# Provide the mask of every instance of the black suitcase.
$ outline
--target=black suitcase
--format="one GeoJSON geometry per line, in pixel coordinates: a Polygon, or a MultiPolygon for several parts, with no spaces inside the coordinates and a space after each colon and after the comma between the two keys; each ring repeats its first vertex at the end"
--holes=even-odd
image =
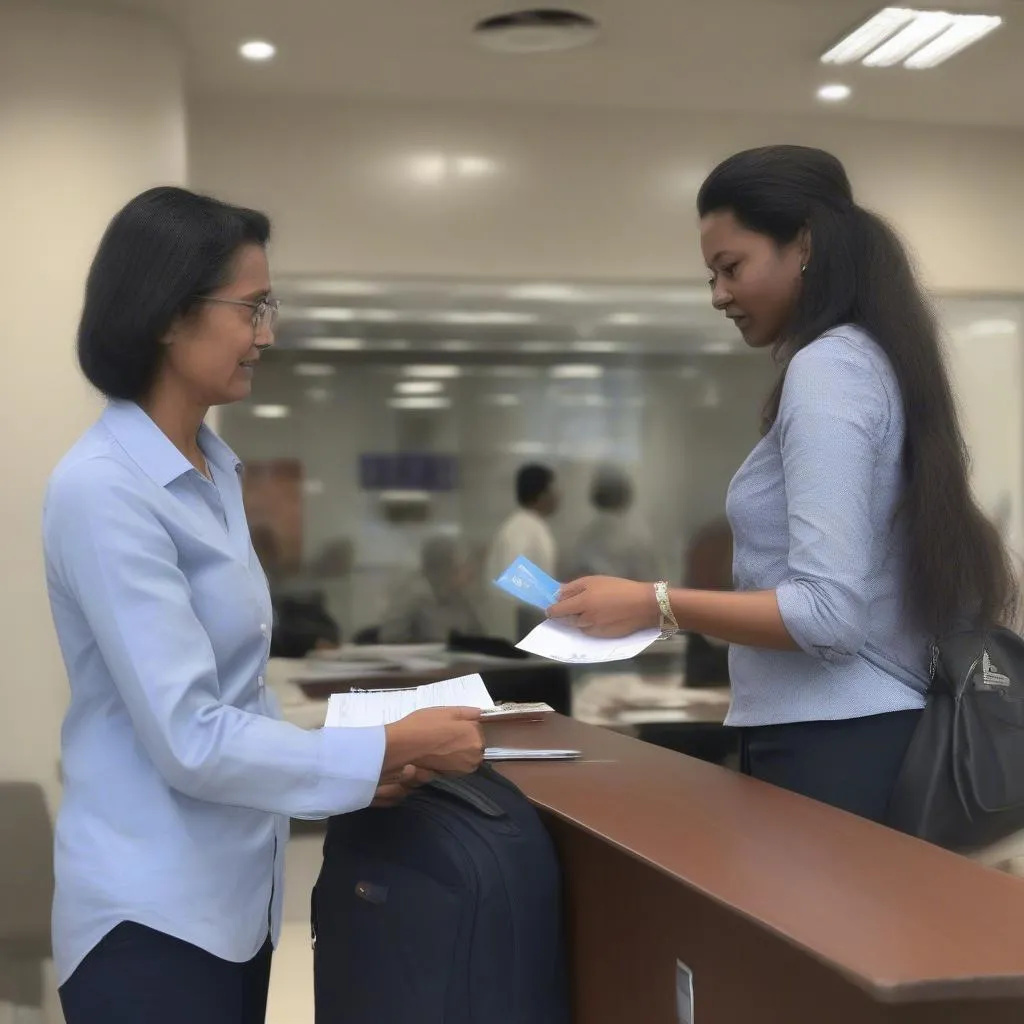
{"type": "Polygon", "coordinates": [[[316,1024],[568,1024],[570,1017],[563,931],[560,871],[552,842],[534,808],[515,786],[486,766],[472,777],[439,780],[416,792],[394,809],[368,809],[330,819],[322,867],[312,898],[316,1024]]]}

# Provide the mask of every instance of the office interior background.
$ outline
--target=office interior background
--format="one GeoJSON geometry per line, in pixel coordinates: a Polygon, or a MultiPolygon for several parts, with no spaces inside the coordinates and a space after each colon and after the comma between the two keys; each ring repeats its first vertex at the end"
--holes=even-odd
{"type": "Polygon", "coordinates": [[[980,499],[1018,556],[1024,552],[1024,181],[1024,4],[1011,0],[959,0],[956,9],[1002,15],[1002,28],[946,64],[927,70],[822,65],[821,51],[881,5],[867,0],[590,0],[566,3],[601,26],[592,44],[558,52],[515,54],[482,47],[472,34],[479,19],[517,7],[497,0],[35,0],[0,0],[0,185],[5,372],[0,379],[6,485],[0,512],[0,592],[7,629],[5,710],[0,719],[0,778],[41,784],[51,813],[59,800],[58,739],[67,686],[48,615],[39,541],[40,496],[54,463],[101,408],[74,364],[74,335],[87,265],[107,220],[130,196],[155,183],[177,183],[267,211],[275,222],[271,264],[283,306],[277,347],[261,361],[251,401],[219,412],[218,428],[255,472],[254,507],[278,530],[289,572],[324,589],[345,638],[378,620],[390,586],[416,566],[422,539],[433,533],[457,534],[479,553],[513,504],[513,472],[525,461],[548,462],[558,471],[566,500],[552,528],[567,544],[588,518],[587,489],[594,467],[612,461],[629,470],[666,578],[678,580],[688,539],[722,511],[727,482],[758,436],[760,407],[775,372],[766,354],[750,352],[710,304],[697,239],[693,198],[704,175],[726,154],[755,145],[791,141],[828,148],[844,159],[860,201],[889,217],[908,239],[941,314],[980,499]],[[425,456],[383,490],[370,481],[376,456],[425,456]],[[238,55],[247,40],[273,42],[277,54],[257,63],[238,55]],[[844,99],[820,99],[822,86],[848,85],[844,99]]]}

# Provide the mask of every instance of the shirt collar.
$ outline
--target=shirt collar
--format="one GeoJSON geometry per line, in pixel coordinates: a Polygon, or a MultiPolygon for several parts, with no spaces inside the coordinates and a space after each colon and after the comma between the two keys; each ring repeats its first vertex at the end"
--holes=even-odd
{"type": "MultiPolygon", "coordinates": [[[[183,454],[136,403],[124,401],[111,401],[102,417],[102,422],[133,461],[159,486],[164,487],[195,468],[183,454]]],[[[204,423],[199,430],[198,440],[209,462],[218,469],[238,473],[241,468],[241,462],[232,450],[204,423]]]]}

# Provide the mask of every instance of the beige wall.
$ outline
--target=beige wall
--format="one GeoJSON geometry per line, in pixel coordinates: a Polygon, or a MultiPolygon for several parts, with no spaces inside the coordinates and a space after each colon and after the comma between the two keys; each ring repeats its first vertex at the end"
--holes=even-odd
{"type": "Polygon", "coordinates": [[[49,618],[39,541],[41,503],[47,475],[68,446],[96,415],[99,403],[80,378],[74,359],[74,337],[88,261],[111,214],[137,191],[161,181],[184,181],[186,160],[184,108],[180,65],[176,50],[162,32],[142,22],[33,5],[0,7],[0,221],[5,235],[0,260],[4,297],[2,342],[5,356],[0,388],[5,485],[0,522],[0,607],[5,628],[3,695],[5,713],[0,716],[0,777],[40,779],[55,794],[59,724],[66,697],[66,685],[49,618]]]}
{"type": "Polygon", "coordinates": [[[1024,221],[1024,133],[912,126],[828,119],[779,119],[684,113],[543,108],[373,105],[369,103],[253,103],[204,99],[191,105],[192,184],[272,211],[278,232],[274,255],[277,270],[526,277],[637,279],[700,278],[703,274],[693,228],[693,199],[698,182],[718,159],[740,148],[773,142],[798,142],[828,147],[845,159],[861,201],[889,215],[909,237],[933,286],[943,290],[1024,293],[1024,264],[1019,257],[1019,230],[1024,221]],[[463,176],[439,174],[436,156],[493,160],[493,173],[463,176]]]}

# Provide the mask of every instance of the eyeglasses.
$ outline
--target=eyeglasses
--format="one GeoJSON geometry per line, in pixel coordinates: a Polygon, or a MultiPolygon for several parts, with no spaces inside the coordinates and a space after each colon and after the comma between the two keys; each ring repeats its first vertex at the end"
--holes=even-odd
{"type": "Polygon", "coordinates": [[[251,321],[255,336],[272,332],[277,320],[280,308],[280,300],[263,298],[255,302],[215,297],[201,296],[199,301],[248,307],[253,310],[251,321]]]}

